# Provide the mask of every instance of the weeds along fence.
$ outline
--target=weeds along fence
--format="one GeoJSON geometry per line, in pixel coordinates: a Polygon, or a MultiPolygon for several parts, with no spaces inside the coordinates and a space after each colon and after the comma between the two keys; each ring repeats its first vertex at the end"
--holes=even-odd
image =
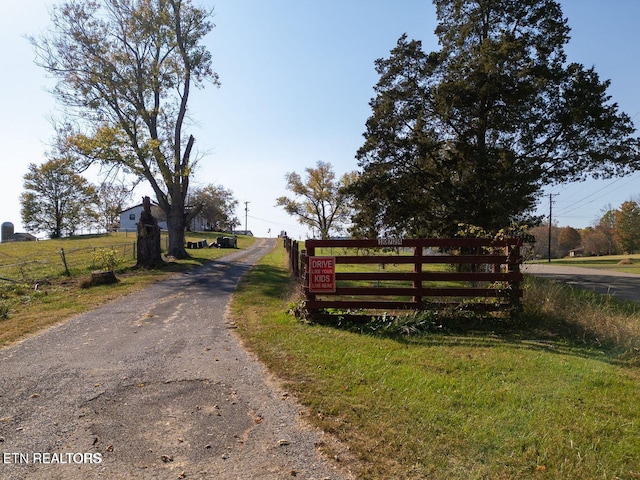
{"type": "Polygon", "coordinates": [[[0,285],[4,282],[21,283],[34,283],[44,280],[64,275],[71,276],[82,274],[92,270],[99,269],[103,266],[98,264],[99,250],[110,250],[115,252],[115,258],[120,262],[125,263],[136,258],[136,242],[129,242],[97,247],[93,246],[67,249],[61,248],[56,252],[37,253],[36,243],[34,247],[34,252],[29,259],[22,259],[0,265],[0,285]]]}
{"type": "Polygon", "coordinates": [[[285,247],[289,253],[289,263],[292,274],[300,279],[305,293],[305,308],[312,317],[331,310],[342,315],[354,311],[439,310],[448,309],[487,312],[497,311],[513,313],[521,309],[523,275],[520,271],[522,240],[517,238],[496,240],[475,238],[427,239],[380,238],[365,240],[307,240],[302,250],[298,242],[285,239],[285,247]]]}

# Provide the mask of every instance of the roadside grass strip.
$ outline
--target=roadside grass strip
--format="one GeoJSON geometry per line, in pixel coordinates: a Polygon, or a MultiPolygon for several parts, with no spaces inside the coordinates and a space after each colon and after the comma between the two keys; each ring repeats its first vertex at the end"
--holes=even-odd
{"type": "MultiPolygon", "coordinates": [[[[442,323],[440,330],[411,335],[380,331],[363,333],[350,327],[319,325],[299,320],[287,312],[297,293],[286,270],[284,249],[281,244],[245,277],[233,299],[232,316],[245,343],[278,375],[304,406],[305,419],[344,442],[350,454],[341,460],[362,479],[482,479],[546,478],[551,479],[640,478],[640,422],[638,342],[640,313],[631,306],[592,300],[554,283],[527,278],[524,314],[515,320],[473,322],[467,330],[461,323],[442,323]],[[624,336],[610,333],[627,325],[624,336]]],[[[331,458],[339,453],[325,446],[331,458]]]]}

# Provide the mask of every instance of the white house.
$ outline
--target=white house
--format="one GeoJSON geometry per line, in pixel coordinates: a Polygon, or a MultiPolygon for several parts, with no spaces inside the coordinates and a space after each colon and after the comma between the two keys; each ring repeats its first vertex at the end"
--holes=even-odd
{"type": "Polygon", "coordinates": [[[192,220],[189,229],[193,232],[200,232],[210,230],[209,225],[205,218],[201,215],[196,215],[192,220]]]}
{"type": "MultiPolygon", "coordinates": [[[[137,226],[144,206],[140,204],[122,211],[119,215],[120,217],[120,225],[117,231],[137,231],[137,226]]],[[[158,221],[158,225],[162,230],[167,230],[167,223],[164,218],[164,214],[157,205],[152,205],[151,210],[152,210],[152,214],[158,221]]]]}
{"type": "MultiPolygon", "coordinates": [[[[120,219],[120,225],[117,231],[137,231],[137,226],[143,209],[143,205],[139,204],[123,211],[119,213],[120,219]]],[[[190,230],[195,232],[208,230],[208,224],[202,215],[198,215],[191,221],[190,230]]],[[[157,205],[151,205],[152,214],[158,221],[159,227],[163,230],[167,230],[167,223],[165,219],[165,215],[157,205]]]]}

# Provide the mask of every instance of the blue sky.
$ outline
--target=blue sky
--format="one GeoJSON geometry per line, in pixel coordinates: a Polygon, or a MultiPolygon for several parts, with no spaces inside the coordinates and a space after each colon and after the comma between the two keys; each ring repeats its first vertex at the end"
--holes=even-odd
{"type": "MultiPolygon", "coordinates": [[[[212,183],[231,189],[240,203],[237,214],[245,228],[244,202],[248,202],[248,228],[261,237],[285,230],[295,238],[304,238],[308,231],[274,204],[277,197],[286,194],[284,173],[294,171],[300,173],[320,160],[330,162],[338,174],[358,169],[354,154],[363,142],[365,123],[370,114],[369,101],[378,78],[374,68],[374,59],[387,56],[402,33],[422,41],[425,51],[437,50],[435,9],[429,0],[216,0],[199,3],[214,7],[216,28],[206,39],[222,84],[219,89],[212,86],[192,94],[191,115],[197,150],[202,156],[192,184],[203,186],[212,183]]],[[[0,178],[0,222],[10,221],[21,231],[19,199],[28,163],[43,163],[53,132],[51,121],[57,107],[46,89],[51,83],[43,70],[33,64],[33,49],[23,35],[40,33],[49,23],[48,8],[53,2],[42,0],[24,0],[4,3],[0,23],[0,61],[4,73],[0,78],[0,136],[2,174],[0,178]]],[[[602,79],[611,79],[610,95],[636,123],[640,122],[640,65],[638,61],[640,4],[635,0],[565,0],[560,3],[572,29],[572,39],[566,49],[569,60],[595,67],[602,79]]],[[[561,225],[584,227],[592,223],[608,203],[616,209],[622,202],[640,194],[640,173],[620,179],[556,186],[546,192],[554,194],[554,219],[561,225]]],[[[548,197],[541,197],[541,213],[548,212],[548,197]]],[[[150,192],[141,188],[133,201],[150,192]]]]}

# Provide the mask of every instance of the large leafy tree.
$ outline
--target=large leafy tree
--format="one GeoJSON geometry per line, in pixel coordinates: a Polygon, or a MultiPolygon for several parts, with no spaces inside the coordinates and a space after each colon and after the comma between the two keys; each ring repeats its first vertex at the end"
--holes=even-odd
{"type": "Polygon", "coordinates": [[[558,235],[558,242],[559,256],[563,257],[568,255],[571,250],[578,248],[581,244],[582,239],[579,231],[571,227],[568,226],[560,228],[558,235]]]}
{"type": "Polygon", "coordinates": [[[542,223],[531,228],[529,232],[535,240],[532,246],[534,258],[548,258],[550,254],[552,258],[558,258],[560,254],[558,242],[559,238],[560,228],[559,226],[552,224],[550,228],[548,223],[542,223]],[[551,238],[549,238],[549,232],[551,229],[551,238]]]}
{"type": "Polygon", "coordinates": [[[569,28],[558,3],[552,0],[434,0],[439,24],[435,32],[442,49],[426,54],[420,42],[401,37],[389,58],[375,61],[380,78],[371,105],[373,114],[366,123],[365,142],[356,155],[363,172],[353,188],[358,209],[355,219],[360,233],[374,234],[386,231],[418,235],[454,235],[459,223],[475,225],[492,232],[518,221],[532,221],[536,198],[542,187],[551,183],[624,174],[639,167],[638,146],[632,122],[607,95],[608,81],[601,81],[594,69],[567,62],[564,47],[569,39],[569,28]]]}
{"type": "Polygon", "coordinates": [[[240,222],[235,213],[239,201],[233,196],[233,192],[224,188],[223,186],[210,184],[202,188],[195,189],[190,196],[190,204],[201,206],[200,214],[205,220],[209,229],[216,231],[232,231],[240,222]]]}
{"type": "Polygon", "coordinates": [[[97,207],[98,199],[96,189],[83,177],[74,172],[72,162],[68,159],[52,159],[41,165],[30,164],[24,178],[24,191],[20,197],[22,221],[28,231],[33,232],[47,232],[51,238],[59,238],[64,235],[73,235],[79,228],[96,226],[98,219],[97,207]]]}
{"type": "Polygon", "coordinates": [[[190,89],[203,86],[207,81],[218,83],[217,75],[212,71],[210,52],[201,44],[202,38],[212,30],[209,11],[193,6],[190,0],[67,0],[52,10],[53,28],[47,33],[32,40],[37,56],[37,62],[58,80],[54,93],[59,101],[75,115],[68,128],[60,129],[66,136],[60,144],[64,146],[67,154],[76,154],[81,161],[114,165],[147,180],[153,189],[159,206],[166,214],[169,237],[169,254],[181,259],[187,255],[184,246],[185,227],[196,213],[186,208],[188,188],[194,165],[193,150],[195,137],[185,134],[190,89]]]}
{"type": "Polygon", "coordinates": [[[288,214],[296,217],[300,223],[309,227],[313,230],[317,230],[322,239],[328,239],[331,232],[340,232],[349,218],[351,205],[346,189],[353,183],[356,177],[355,172],[347,173],[337,179],[331,163],[318,161],[315,168],[311,167],[306,169],[306,177],[305,181],[297,172],[287,173],[285,177],[287,182],[286,188],[294,194],[294,198],[282,196],[276,200],[278,206],[282,206],[288,214]]]}
{"type": "Polygon", "coordinates": [[[602,210],[602,216],[595,225],[595,229],[599,234],[600,238],[605,239],[606,248],[600,252],[597,253],[610,255],[618,253],[618,245],[615,237],[616,217],[616,211],[612,209],[611,205],[609,205],[602,210]]]}
{"type": "Polygon", "coordinates": [[[616,222],[615,231],[616,237],[622,249],[626,253],[633,253],[640,249],[640,205],[634,201],[630,200],[624,202],[615,213],[616,222]]]}
{"type": "Polygon", "coordinates": [[[127,203],[132,198],[132,188],[123,183],[119,183],[104,181],[98,186],[98,196],[99,200],[98,205],[102,226],[108,231],[118,227],[119,221],[119,214],[124,210],[127,203]]]}

